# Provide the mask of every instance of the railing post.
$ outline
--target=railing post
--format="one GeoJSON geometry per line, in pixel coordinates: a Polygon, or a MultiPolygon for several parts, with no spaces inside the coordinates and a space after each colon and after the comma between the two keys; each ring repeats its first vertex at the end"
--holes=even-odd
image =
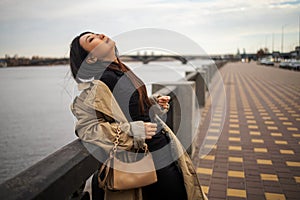
{"type": "Polygon", "coordinates": [[[170,82],[158,83],[152,84],[152,94],[158,94],[162,91],[165,92],[161,95],[167,95],[171,96],[170,107],[167,119],[167,124],[173,131],[181,142],[184,147],[190,155],[194,152],[194,148],[192,145],[193,141],[196,131],[197,127],[195,127],[195,112],[198,112],[198,110],[195,110],[195,81],[182,81],[178,82],[170,82]]]}
{"type": "Polygon", "coordinates": [[[209,83],[211,83],[213,75],[213,71],[212,67],[213,69],[212,64],[208,64],[210,65],[207,65],[209,73],[209,83]]]}
{"type": "Polygon", "coordinates": [[[205,105],[205,100],[206,96],[205,95],[206,89],[206,85],[205,81],[206,75],[205,71],[200,70],[198,71],[186,71],[186,76],[192,73],[195,73],[195,77],[194,75],[191,79],[188,79],[188,81],[195,81],[195,91],[199,106],[202,107],[206,106],[205,105]]]}
{"type": "Polygon", "coordinates": [[[210,82],[210,73],[209,66],[207,65],[203,65],[202,68],[203,72],[204,70],[205,76],[206,90],[208,91],[209,86],[210,82]]]}

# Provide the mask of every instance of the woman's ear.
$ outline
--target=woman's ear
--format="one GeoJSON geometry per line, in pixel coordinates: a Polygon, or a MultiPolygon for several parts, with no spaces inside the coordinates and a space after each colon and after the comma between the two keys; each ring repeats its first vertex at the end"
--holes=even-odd
{"type": "Polygon", "coordinates": [[[96,63],[98,59],[96,59],[98,58],[92,55],[89,55],[86,60],[86,61],[88,64],[92,64],[96,63]]]}

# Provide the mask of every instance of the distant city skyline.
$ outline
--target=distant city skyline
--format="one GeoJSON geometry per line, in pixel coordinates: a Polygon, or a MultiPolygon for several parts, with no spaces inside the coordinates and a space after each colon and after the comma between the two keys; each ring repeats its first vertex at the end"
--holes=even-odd
{"type": "Polygon", "coordinates": [[[254,53],[260,48],[266,47],[270,50],[289,52],[299,45],[299,20],[300,0],[253,0],[249,1],[239,0],[149,0],[135,0],[127,1],[117,0],[103,1],[99,0],[83,1],[76,0],[70,1],[63,0],[57,1],[46,1],[30,0],[26,1],[14,0],[1,0],[0,5],[0,21],[1,25],[0,40],[0,57],[15,55],[29,57],[33,56],[50,57],[69,57],[69,46],[72,39],[81,32],[88,30],[106,34],[112,38],[122,33],[141,28],[158,28],[171,30],[180,33],[193,40],[209,54],[236,54],[238,49],[242,54],[245,48],[246,53],[254,53]]]}

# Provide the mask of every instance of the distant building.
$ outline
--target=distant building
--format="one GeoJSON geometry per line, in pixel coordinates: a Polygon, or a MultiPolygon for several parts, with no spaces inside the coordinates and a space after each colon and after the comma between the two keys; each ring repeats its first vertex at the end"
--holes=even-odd
{"type": "Polygon", "coordinates": [[[1,68],[6,67],[7,67],[7,63],[4,59],[0,59],[0,67],[3,67],[1,68]]]}
{"type": "Polygon", "coordinates": [[[274,60],[274,62],[279,62],[280,60],[280,52],[278,51],[273,51],[272,54],[272,56],[274,60]]]}
{"type": "Polygon", "coordinates": [[[300,59],[300,46],[297,46],[295,49],[295,54],[297,59],[300,59]]]}

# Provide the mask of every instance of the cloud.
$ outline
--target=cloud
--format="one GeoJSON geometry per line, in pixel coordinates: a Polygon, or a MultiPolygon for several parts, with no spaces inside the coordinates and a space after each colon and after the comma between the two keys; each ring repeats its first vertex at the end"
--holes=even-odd
{"type": "Polygon", "coordinates": [[[164,28],[175,31],[185,35],[198,43],[209,53],[235,53],[237,48],[245,48],[253,52],[265,42],[267,36],[270,44],[270,35],[275,34],[276,38],[275,44],[278,44],[281,32],[281,25],[288,24],[285,28],[286,38],[286,49],[291,49],[293,44],[297,43],[298,20],[300,5],[300,1],[284,0],[254,0],[250,1],[232,0],[195,1],[177,0],[150,0],[142,1],[136,0],[126,1],[118,0],[102,1],[96,0],[86,1],[78,0],[68,1],[64,0],[56,1],[40,1],[36,0],[20,1],[12,0],[8,1],[2,0],[0,4],[0,23],[2,27],[0,35],[0,56],[6,53],[24,55],[48,55],[61,56],[68,55],[68,46],[72,38],[81,31],[90,30],[104,33],[113,36],[128,31],[143,27],[164,28]]]}

